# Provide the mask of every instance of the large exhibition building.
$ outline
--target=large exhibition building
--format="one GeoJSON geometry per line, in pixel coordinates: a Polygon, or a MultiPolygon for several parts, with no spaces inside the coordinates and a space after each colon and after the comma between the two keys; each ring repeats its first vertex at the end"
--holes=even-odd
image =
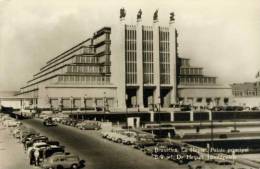
{"type": "Polygon", "coordinates": [[[169,25],[165,26],[161,26],[158,19],[158,10],[154,13],[152,25],[147,26],[142,24],[142,11],[140,10],[137,15],[137,21],[135,25],[128,25],[125,21],[126,13],[124,9],[120,9],[120,22],[116,28],[104,27],[93,34],[93,36],[50,60],[42,67],[38,73],[34,74],[32,79],[28,81],[26,85],[21,88],[18,97],[31,98],[31,103],[41,108],[46,108],[51,107],[55,108],[86,107],[102,107],[106,106],[114,110],[123,110],[127,107],[132,108],[144,109],[154,104],[161,104],[162,107],[169,107],[174,104],[178,103],[189,104],[205,104],[213,103],[217,105],[229,104],[232,94],[230,87],[218,84],[215,77],[204,75],[202,67],[195,67],[190,64],[190,59],[178,57],[178,44],[177,39],[178,35],[175,25],[174,13],[170,13],[169,25]]]}

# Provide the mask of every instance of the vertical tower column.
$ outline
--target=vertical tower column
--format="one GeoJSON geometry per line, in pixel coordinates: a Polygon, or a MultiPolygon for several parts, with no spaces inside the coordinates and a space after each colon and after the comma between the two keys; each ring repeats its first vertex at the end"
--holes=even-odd
{"type": "Polygon", "coordinates": [[[159,32],[158,19],[155,19],[153,25],[153,52],[154,68],[154,83],[156,86],[154,93],[154,103],[157,103],[160,96],[160,63],[159,46],[159,32]]]}
{"type": "Polygon", "coordinates": [[[123,18],[120,18],[120,29],[118,33],[119,41],[119,45],[117,49],[118,50],[117,63],[119,64],[116,64],[118,68],[118,72],[117,81],[118,81],[117,86],[118,86],[117,91],[117,98],[118,108],[124,110],[125,110],[126,106],[125,100],[126,90],[126,81],[125,60],[125,31],[126,27],[125,22],[125,17],[121,17],[123,18]]]}
{"type": "Polygon", "coordinates": [[[136,48],[137,66],[137,83],[139,87],[137,93],[137,104],[138,104],[140,108],[142,108],[144,107],[143,102],[143,64],[142,47],[142,22],[141,18],[137,20],[136,33],[136,48]]]}
{"type": "Polygon", "coordinates": [[[171,112],[170,113],[170,121],[173,122],[175,120],[174,117],[175,112],[173,111],[171,112]]]}
{"type": "Polygon", "coordinates": [[[177,57],[176,54],[176,36],[174,20],[172,19],[169,24],[169,44],[170,62],[170,83],[172,87],[170,100],[171,104],[175,104],[176,103],[177,93],[177,81],[176,64],[177,57]]]}

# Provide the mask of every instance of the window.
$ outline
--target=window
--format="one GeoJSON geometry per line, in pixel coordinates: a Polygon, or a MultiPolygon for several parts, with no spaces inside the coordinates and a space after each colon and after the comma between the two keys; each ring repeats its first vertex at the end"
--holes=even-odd
{"type": "Polygon", "coordinates": [[[209,104],[210,104],[211,101],[212,103],[212,98],[206,98],[206,103],[209,104]]]}
{"type": "Polygon", "coordinates": [[[229,98],[224,98],[224,103],[227,104],[229,103],[229,98]]]}
{"type": "Polygon", "coordinates": [[[196,102],[201,103],[202,102],[202,98],[197,98],[196,102]]]}

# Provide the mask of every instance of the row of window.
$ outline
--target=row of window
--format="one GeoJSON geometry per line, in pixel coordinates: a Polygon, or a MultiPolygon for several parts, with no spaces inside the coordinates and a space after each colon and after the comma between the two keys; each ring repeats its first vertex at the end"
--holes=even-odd
{"type": "Polygon", "coordinates": [[[180,84],[215,84],[216,82],[216,78],[214,77],[181,77],[180,80],[180,84]]]}
{"type": "Polygon", "coordinates": [[[84,46],[83,49],[83,54],[94,54],[94,50],[95,52],[94,47],[88,47],[84,46]]]}
{"type": "Polygon", "coordinates": [[[127,40],[136,40],[136,30],[127,30],[126,28],[125,33],[125,35],[127,40]]]}
{"type": "Polygon", "coordinates": [[[169,42],[160,42],[159,44],[159,48],[160,52],[169,52],[169,47],[170,49],[169,44],[169,42]]]}
{"type": "Polygon", "coordinates": [[[153,84],[154,82],[154,76],[153,71],[154,73],[153,55],[152,50],[153,52],[153,46],[152,41],[153,37],[153,33],[154,32],[150,31],[143,30],[143,39],[147,41],[143,41],[143,74],[144,72],[143,78],[144,84],[153,84]]]}
{"type": "Polygon", "coordinates": [[[131,50],[136,51],[136,41],[130,41],[126,40],[125,45],[125,49],[127,50],[131,50]]]}
{"type": "Polygon", "coordinates": [[[109,84],[110,80],[110,77],[98,76],[59,76],[58,79],[58,83],[73,84],[95,84],[100,85],[105,84],[109,84]]]}
{"type": "Polygon", "coordinates": [[[170,84],[170,74],[168,73],[164,74],[161,74],[160,77],[160,83],[163,84],[170,84]]]}
{"type": "Polygon", "coordinates": [[[248,96],[257,96],[258,94],[256,90],[249,90],[245,91],[233,90],[233,92],[232,92],[234,96],[238,96],[236,97],[242,96],[240,97],[245,96],[245,97],[248,96]]]}
{"type": "Polygon", "coordinates": [[[185,98],[181,97],[180,96],[179,101],[192,104],[193,103],[201,103],[206,102],[208,104],[212,102],[216,103],[215,104],[215,105],[219,105],[222,102],[226,104],[229,102],[229,98],[225,97],[225,98],[216,97],[214,98],[208,97],[204,98],[200,97],[195,98],[193,97],[189,97],[185,98]]]}
{"type": "Polygon", "coordinates": [[[126,62],[136,62],[137,57],[136,56],[136,52],[133,52],[129,51],[131,52],[127,51],[126,54],[126,62]]]}
{"type": "Polygon", "coordinates": [[[127,72],[126,75],[126,84],[137,84],[137,74],[132,72],[127,72]]]}
{"type": "Polygon", "coordinates": [[[160,58],[159,58],[161,63],[170,63],[170,54],[168,53],[160,53],[160,58]]]}
{"type": "Polygon", "coordinates": [[[99,57],[99,63],[110,63],[110,55],[103,55],[99,57]]]}
{"type": "Polygon", "coordinates": [[[135,73],[136,75],[137,69],[137,64],[134,62],[128,62],[126,65],[126,73],[135,73]]]}
{"type": "Polygon", "coordinates": [[[180,59],[181,65],[182,66],[190,66],[190,65],[189,61],[191,60],[182,58],[180,59]]]}
{"type": "Polygon", "coordinates": [[[143,40],[148,40],[152,41],[153,39],[153,31],[151,31],[143,30],[142,32],[143,38],[143,40]]]}
{"type": "Polygon", "coordinates": [[[153,42],[151,41],[143,41],[142,45],[143,51],[151,51],[152,53],[153,49],[153,42]]]}
{"type": "Polygon", "coordinates": [[[159,40],[162,41],[169,41],[169,32],[165,32],[161,31],[159,33],[159,40]]]}
{"type": "Polygon", "coordinates": [[[151,52],[143,52],[143,62],[152,62],[153,64],[153,53],[151,52]]]}
{"type": "Polygon", "coordinates": [[[99,73],[100,71],[101,66],[100,68],[100,66],[92,65],[86,65],[82,66],[76,65],[72,65],[68,66],[68,73],[99,73]]]}
{"type": "Polygon", "coordinates": [[[98,57],[90,56],[92,57],[82,56],[77,56],[76,59],[76,63],[98,63],[99,61],[98,57]]]}
{"type": "Polygon", "coordinates": [[[101,106],[101,107],[105,105],[110,107],[114,105],[113,104],[114,99],[112,98],[108,98],[105,100],[102,98],[86,98],[84,102],[80,99],[73,99],[73,101],[72,101],[69,99],[52,99],[51,97],[50,101],[49,101],[53,108],[54,107],[58,107],[62,105],[63,108],[78,108],[86,106],[87,107],[101,106]]]}
{"type": "Polygon", "coordinates": [[[144,84],[154,84],[154,74],[152,73],[144,73],[143,80],[144,84]]]}
{"type": "Polygon", "coordinates": [[[202,72],[202,68],[181,68],[180,70],[180,74],[183,75],[202,75],[203,73],[202,72]]]}
{"type": "Polygon", "coordinates": [[[136,84],[137,82],[137,75],[136,52],[136,47],[137,49],[136,42],[136,30],[126,30],[126,39],[125,43],[126,53],[126,84],[136,84]]]}
{"type": "Polygon", "coordinates": [[[110,45],[108,44],[104,44],[96,48],[96,54],[98,54],[104,52],[109,52],[110,50],[110,45]]]}
{"type": "Polygon", "coordinates": [[[94,39],[93,40],[94,45],[104,41],[107,40],[109,40],[110,37],[108,36],[111,34],[104,34],[94,39]]]}

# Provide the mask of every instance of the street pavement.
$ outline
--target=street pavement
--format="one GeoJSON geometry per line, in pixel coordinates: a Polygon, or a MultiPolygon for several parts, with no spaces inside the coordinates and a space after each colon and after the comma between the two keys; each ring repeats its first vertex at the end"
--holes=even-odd
{"type": "Polygon", "coordinates": [[[12,137],[12,136],[10,133],[10,128],[7,128],[0,125],[0,169],[34,169],[35,167],[29,165],[29,161],[26,157],[22,144],[18,143],[16,139],[12,137]]]}
{"type": "Polygon", "coordinates": [[[66,146],[66,150],[74,154],[79,155],[81,159],[86,161],[85,164],[86,166],[83,168],[90,169],[185,169],[188,167],[183,165],[179,165],[173,162],[167,160],[163,160],[155,159],[149,156],[147,156],[141,151],[132,148],[132,147],[114,143],[102,138],[98,131],[82,131],[78,129],[71,127],[60,125],[56,127],[45,127],[40,120],[34,119],[30,119],[21,121],[26,125],[31,127],[38,131],[43,135],[47,136],[52,139],[58,140],[62,145],[66,146]]]}

